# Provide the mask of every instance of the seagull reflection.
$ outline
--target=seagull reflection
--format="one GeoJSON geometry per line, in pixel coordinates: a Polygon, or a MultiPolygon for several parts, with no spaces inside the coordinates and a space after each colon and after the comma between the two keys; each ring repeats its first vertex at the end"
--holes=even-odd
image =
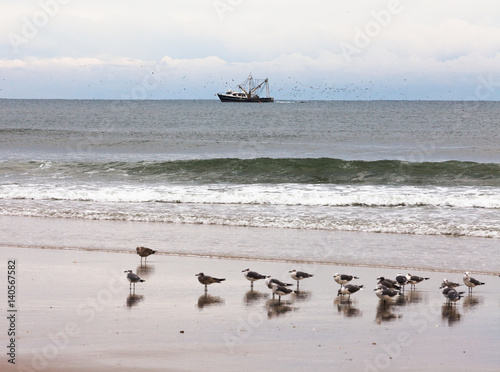
{"type": "Polygon", "coordinates": [[[483,303],[484,299],[484,297],[480,296],[468,295],[470,296],[464,297],[463,302],[463,307],[468,310],[475,310],[473,309],[482,303],[483,303]]]}
{"type": "Polygon", "coordinates": [[[357,308],[358,307],[353,306],[356,302],[356,300],[350,300],[344,299],[341,297],[335,297],[334,301],[334,305],[336,305],[338,312],[345,316],[346,317],[351,318],[358,317],[362,316],[362,311],[357,308]]]}
{"type": "Polygon", "coordinates": [[[405,306],[409,304],[415,304],[419,303],[423,301],[424,297],[420,291],[416,290],[412,290],[403,294],[403,293],[398,296],[397,295],[396,301],[393,303],[398,306],[405,306]]]}
{"type": "Polygon", "coordinates": [[[128,308],[133,308],[131,307],[135,306],[144,299],[144,295],[138,295],[134,293],[130,293],[127,298],[126,300],[126,304],[128,308]]]}
{"type": "Polygon", "coordinates": [[[271,318],[278,317],[292,311],[299,309],[289,305],[290,303],[289,301],[285,302],[284,301],[280,303],[277,300],[269,299],[266,303],[265,307],[267,311],[268,318],[271,318]]]}
{"type": "Polygon", "coordinates": [[[248,306],[261,300],[261,299],[265,299],[269,298],[269,294],[261,292],[250,290],[245,293],[243,301],[248,306]]]}
{"type": "Polygon", "coordinates": [[[394,314],[392,311],[392,304],[386,303],[383,302],[385,301],[380,300],[378,305],[377,307],[377,311],[375,321],[378,324],[385,322],[393,321],[402,317],[402,314],[394,314]]]}
{"type": "Polygon", "coordinates": [[[204,294],[199,297],[197,305],[199,309],[202,309],[207,306],[218,305],[223,305],[224,301],[221,297],[217,296],[208,295],[207,293],[204,294]]]}
{"type": "Polygon", "coordinates": [[[442,305],[442,319],[448,323],[448,326],[452,326],[454,325],[461,320],[461,315],[458,310],[456,306],[453,306],[448,303],[446,303],[442,305]]]}
{"type": "Polygon", "coordinates": [[[137,266],[136,271],[137,275],[138,275],[142,278],[147,278],[151,276],[154,273],[155,269],[154,265],[151,265],[151,264],[147,266],[143,265],[141,266],[137,266]]]}
{"type": "Polygon", "coordinates": [[[309,299],[310,299],[312,292],[310,291],[296,291],[295,294],[295,298],[297,302],[305,301],[309,299]]]}

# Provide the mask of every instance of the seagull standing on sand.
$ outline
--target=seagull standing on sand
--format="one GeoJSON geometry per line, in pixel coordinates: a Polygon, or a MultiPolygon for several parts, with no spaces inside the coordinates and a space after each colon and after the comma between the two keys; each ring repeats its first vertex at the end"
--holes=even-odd
{"type": "Polygon", "coordinates": [[[289,272],[292,278],[293,279],[297,281],[297,290],[299,287],[299,281],[303,279],[310,278],[314,276],[313,274],[309,274],[305,272],[295,270],[295,269],[291,270],[289,272]]]}
{"type": "Polygon", "coordinates": [[[389,279],[386,278],[382,276],[376,279],[379,280],[377,284],[386,287],[390,289],[393,289],[400,290],[401,288],[397,283],[396,281],[389,279]]]}
{"type": "Polygon", "coordinates": [[[463,280],[465,285],[469,287],[469,293],[472,293],[472,288],[473,288],[480,285],[484,285],[485,283],[479,281],[472,277],[471,277],[469,272],[465,272],[464,275],[463,280]]]}
{"type": "Polygon", "coordinates": [[[134,286],[134,291],[135,289],[135,284],[139,282],[146,282],[137,275],[132,272],[132,270],[126,270],[125,273],[129,273],[127,274],[127,278],[130,283],[129,289],[133,288],[132,287],[132,283],[134,286]]]}
{"type": "Polygon", "coordinates": [[[272,278],[269,274],[267,277],[266,275],[266,280],[265,282],[269,289],[272,289],[272,285],[275,284],[285,287],[292,286],[294,285],[290,283],[285,283],[277,279],[272,278]]]}
{"type": "Polygon", "coordinates": [[[454,289],[454,288],[447,287],[443,290],[443,294],[447,300],[450,305],[452,302],[456,302],[462,298],[465,293],[466,292],[459,292],[454,289]]]}
{"type": "Polygon", "coordinates": [[[251,287],[253,290],[253,282],[258,280],[265,279],[266,279],[266,275],[262,275],[254,271],[250,271],[250,270],[251,269],[247,268],[242,271],[244,274],[245,278],[251,282],[251,287]]]}
{"type": "Polygon", "coordinates": [[[275,294],[279,296],[278,304],[279,302],[280,304],[281,296],[283,296],[288,295],[295,292],[295,291],[289,288],[274,283],[270,285],[272,286],[273,295],[275,294]]]}
{"type": "Polygon", "coordinates": [[[347,284],[354,279],[359,279],[359,277],[351,275],[343,274],[336,273],[333,277],[336,282],[341,286],[347,284]]]}
{"type": "Polygon", "coordinates": [[[344,295],[348,294],[348,302],[350,299],[350,295],[355,293],[363,288],[363,285],[345,284],[346,285],[341,285],[341,287],[338,291],[338,292],[337,296],[344,295]]]}
{"type": "Polygon", "coordinates": [[[440,289],[447,287],[452,288],[454,288],[460,286],[461,284],[455,282],[451,282],[449,281],[445,278],[442,283],[440,289]]]}
{"type": "Polygon", "coordinates": [[[381,299],[384,303],[385,304],[387,300],[391,299],[400,293],[399,292],[399,291],[392,288],[389,288],[383,285],[379,284],[374,290],[376,295],[381,299]]]}
{"type": "Polygon", "coordinates": [[[141,247],[137,247],[136,250],[137,254],[141,257],[141,266],[142,264],[142,258],[144,258],[146,264],[147,257],[152,254],[154,254],[158,251],[153,250],[149,248],[140,246],[141,247]]]}
{"type": "Polygon", "coordinates": [[[408,280],[407,277],[399,273],[398,273],[395,279],[396,279],[396,281],[401,287],[404,292],[405,285],[408,284],[408,280]]]}
{"type": "Polygon", "coordinates": [[[427,277],[422,277],[415,275],[410,274],[412,273],[408,273],[406,277],[408,282],[411,286],[411,288],[415,289],[415,285],[425,280],[429,280],[429,278],[427,277]]]}
{"type": "Polygon", "coordinates": [[[205,293],[207,290],[207,286],[214,283],[219,283],[226,280],[225,278],[220,279],[205,275],[204,274],[203,272],[199,272],[201,273],[194,275],[198,277],[199,282],[205,286],[205,293]]]}
{"type": "MultiPolygon", "coordinates": [[[[272,278],[269,274],[267,277],[266,275],[266,284],[269,289],[273,289],[273,286],[276,285],[284,287],[293,286],[293,284],[287,283],[285,283],[277,279],[272,278]]],[[[274,291],[273,290],[273,299],[275,295],[274,291]]]]}

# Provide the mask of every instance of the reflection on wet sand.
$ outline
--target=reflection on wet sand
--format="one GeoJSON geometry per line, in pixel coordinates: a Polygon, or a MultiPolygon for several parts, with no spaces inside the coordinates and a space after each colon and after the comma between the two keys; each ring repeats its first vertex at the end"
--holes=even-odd
{"type": "Polygon", "coordinates": [[[447,321],[449,327],[454,325],[461,320],[461,315],[458,310],[456,305],[454,304],[452,304],[446,303],[442,305],[442,317],[443,321],[447,321]]]}
{"type": "Polygon", "coordinates": [[[137,275],[144,279],[149,277],[153,274],[155,269],[154,265],[148,264],[150,265],[146,265],[144,264],[140,266],[137,266],[136,271],[137,275]]]}
{"type": "Polygon", "coordinates": [[[265,307],[267,311],[268,318],[271,318],[278,317],[287,313],[291,311],[295,311],[299,309],[291,305],[291,301],[284,301],[278,302],[278,300],[277,300],[270,299],[266,301],[265,307]]]}
{"type": "Polygon", "coordinates": [[[197,305],[199,309],[204,309],[202,308],[210,306],[215,305],[223,305],[225,301],[221,298],[222,297],[209,295],[206,293],[199,297],[197,305]]]}
{"type": "Polygon", "coordinates": [[[130,293],[127,298],[126,301],[126,306],[129,308],[133,308],[131,307],[135,306],[144,299],[144,295],[138,295],[134,293],[130,293]]]}
{"type": "Polygon", "coordinates": [[[464,309],[468,310],[472,310],[476,307],[484,302],[484,297],[482,296],[478,296],[470,295],[463,298],[463,305],[464,309]]]}
{"type": "Polygon", "coordinates": [[[395,305],[400,306],[405,306],[411,304],[416,304],[421,302],[425,299],[422,293],[418,291],[414,290],[410,291],[408,291],[404,293],[402,293],[395,298],[395,305]]]}
{"type": "Polygon", "coordinates": [[[266,293],[257,291],[250,290],[245,293],[243,300],[244,304],[248,306],[253,304],[261,300],[261,299],[265,299],[269,298],[270,293],[266,293]]]}
{"type": "Polygon", "coordinates": [[[377,307],[377,311],[375,321],[378,324],[385,322],[393,321],[397,319],[402,318],[403,314],[394,314],[392,311],[393,304],[389,303],[385,303],[384,301],[380,300],[378,305],[377,307]]]}
{"type": "Polygon", "coordinates": [[[311,298],[312,292],[310,291],[304,291],[300,290],[302,291],[296,291],[295,294],[296,301],[300,302],[303,301],[309,300],[311,298]]]}
{"type": "Polygon", "coordinates": [[[340,296],[337,296],[334,300],[334,304],[337,308],[338,312],[344,316],[349,318],[353,317],[359,317],[363,315],[362,311],[355,306],[356,302],[356,300],[350,299],[344,299],[340,296]]]}

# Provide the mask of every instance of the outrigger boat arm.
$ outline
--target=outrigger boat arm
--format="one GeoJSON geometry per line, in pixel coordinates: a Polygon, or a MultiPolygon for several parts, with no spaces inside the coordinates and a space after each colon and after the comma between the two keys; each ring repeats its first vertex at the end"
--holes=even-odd
{"type": "Polygon", "coordinates": [[[252,89],[251,86],[252,82],[252,78],[251,73],[248,79],[249,87],[248,91],[240,85],[237,86],[249,97],[260,88],[265,84],[269,81],[268,80],[267,78],[259,84],[252,89]]]}

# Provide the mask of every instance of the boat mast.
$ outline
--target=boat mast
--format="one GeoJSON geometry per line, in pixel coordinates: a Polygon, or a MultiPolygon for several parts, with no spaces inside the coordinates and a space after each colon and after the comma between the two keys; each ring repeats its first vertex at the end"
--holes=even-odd
{"type": "Polygon", "coordinates": [[[251,72],[248,79],[249,81],[249,91],[248,89],[249,94],[248,97],[251,98],[252,90],[251,83],[252,85],[252,77],[251,72]]]}

